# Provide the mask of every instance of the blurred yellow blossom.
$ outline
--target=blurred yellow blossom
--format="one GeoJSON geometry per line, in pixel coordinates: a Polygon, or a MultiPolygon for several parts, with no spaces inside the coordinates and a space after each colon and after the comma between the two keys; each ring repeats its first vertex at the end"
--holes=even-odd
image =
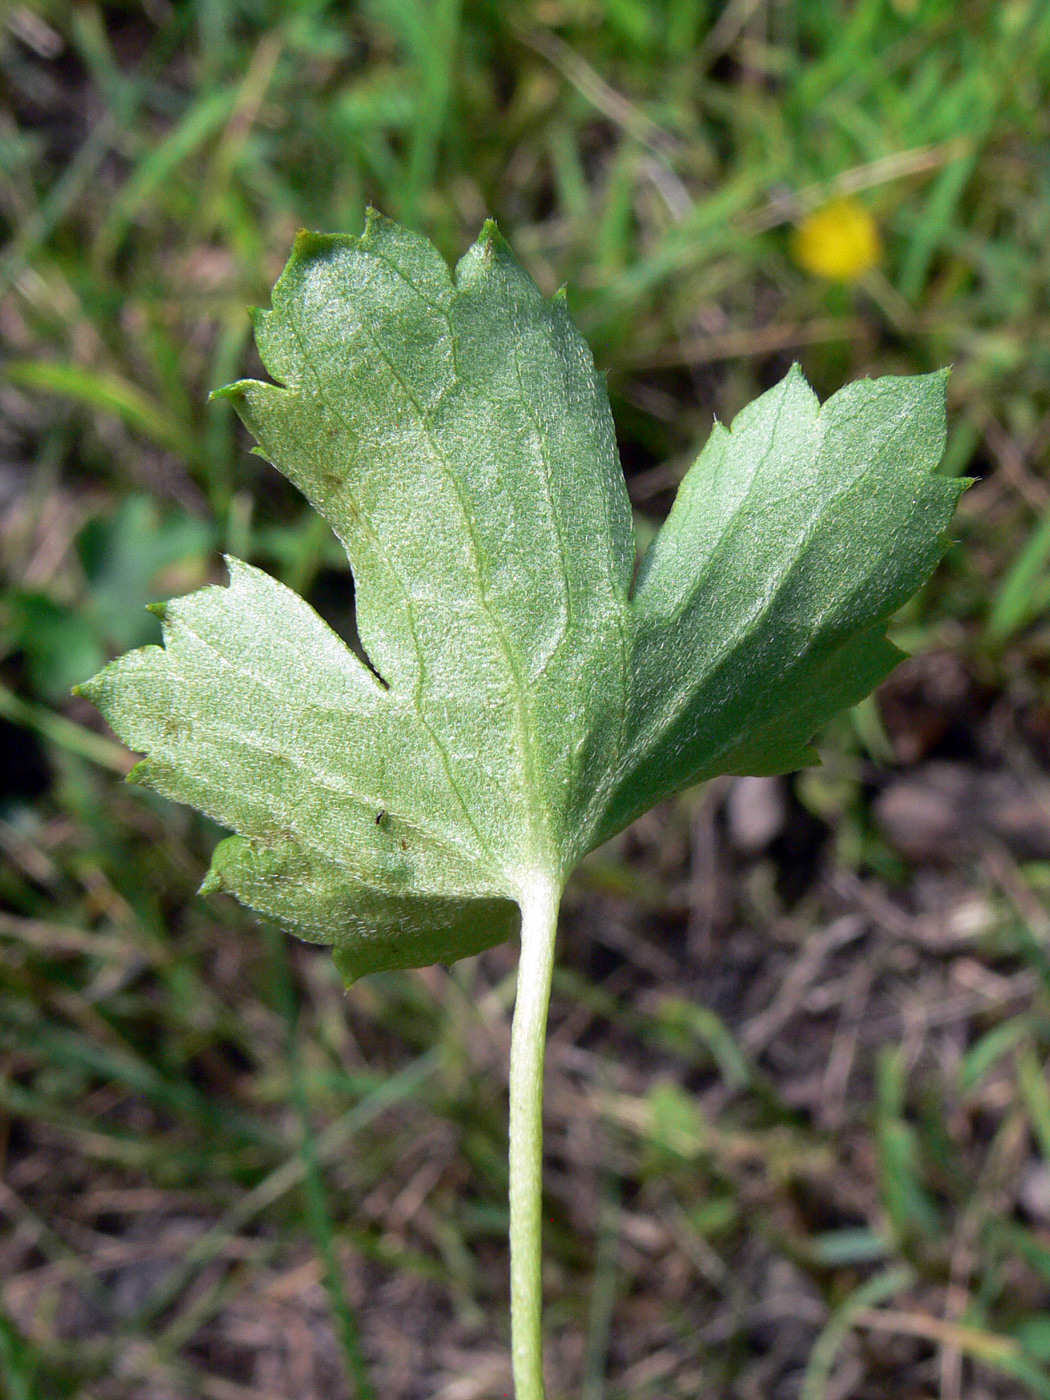
{"type": "Polygon", "coordinates": [[[840,198],[809,214],[794,231],[791,247],[793,258],[806,271],[828,280],[843,283],[855,282],[880,261],[882,248],[877,226],[867,208],[854,198],[840,198]]]}

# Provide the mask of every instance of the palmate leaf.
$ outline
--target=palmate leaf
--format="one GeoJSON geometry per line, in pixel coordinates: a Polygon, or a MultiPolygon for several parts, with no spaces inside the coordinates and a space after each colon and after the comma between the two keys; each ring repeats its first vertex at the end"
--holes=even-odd
{"type": "Polygon", "coordinates": [[[301,234],[267,311],[254,319],[259,352],[275,383],[244,381],[223,390],[271,460],[330,523],[347,550],[357,587],[357,622],[367,665],[299,598],[259,570],[230,559],[230,583],[175,600],[163,609],[165,645],[128,653],[83,687],[128,745],[146,754],[132,778],[202,810],[237,833],[219,845],[203,889],[223,889],[310,940],[332,943],[343,976],[454,959],[490,946],[516,931],[521,893],[538,874],[559,885],[577,860],[663,796],[717,773],[777,773],[813,761],[810,738],[830,716],[864,696],[901,658],[885,637],[886,620],[934,568],[961,485],[933,474],[944,445],[943,375],[861,381],[820,406],[798,369],[710,437],[632,585],[635,543],[604,384],[561,296],[545,299],[490,223],[452,274],[430,242],[372,214],[362,238],[301,234]]]}

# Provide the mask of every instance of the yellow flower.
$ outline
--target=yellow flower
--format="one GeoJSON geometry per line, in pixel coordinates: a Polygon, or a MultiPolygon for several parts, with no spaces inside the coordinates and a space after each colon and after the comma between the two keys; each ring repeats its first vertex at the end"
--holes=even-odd
{"type": "Polygon", "coordinates": [[[812,274],[834,282],[848,283],[856,281],[880,261],[882,246],[877,227],[869,211],[857,199],[841,197],[808,215],[794,231],[791,247],[793,259],[804,269],[812,274]]]}

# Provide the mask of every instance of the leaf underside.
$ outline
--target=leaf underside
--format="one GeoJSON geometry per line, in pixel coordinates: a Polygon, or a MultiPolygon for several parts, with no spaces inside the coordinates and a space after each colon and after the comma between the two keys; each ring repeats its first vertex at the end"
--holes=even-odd
{"type": "Polygon", "coordinates": [[[935,567],[962,484],[933,474],[944,447],[944,375],[859,381],[820,406],[798,368],[709,438],[631,586],[635,545],[604,384],[561,296],[545,299],[490,223],[453,273],[428,241],[372,214],[361,238],[301,234],[267,312],[255,313],[256,343],[273,383],[244,381],[225,388],[263,455],[295,483],[344,544],[356,580],[357,624],[368,666],[296,595],[261,571],[231,558],[229,587],[211,587],[164,605],[164,646],[130,651],[81,688],[142,759],[131,777],[200,809],[236,833],[218,846],[203,889],[224,890],[307,939],[331,944],[344,977],[462,957],[514,934],[521,892],[538,871],[562,879],[581,857],[664,796],[716,773],[779,773],[815,761],[810,738],[830,716],[866,695],[901,658],[885,637],[886,621],[935,567]]]}

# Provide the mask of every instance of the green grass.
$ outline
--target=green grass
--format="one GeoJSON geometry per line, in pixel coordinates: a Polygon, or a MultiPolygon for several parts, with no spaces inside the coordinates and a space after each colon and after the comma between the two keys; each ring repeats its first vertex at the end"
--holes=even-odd
{"type": "Polygon", "coordinates": [[[265,301],[298,227],[356,231],[370,202],[460,255],[492,213],[543,288],[562,285],[608,376],[641,533],[658,516],[713,416],[726,420],[797,357],[822,395],[857,375],[952,367],[947,471],[975,475],[946,566],[898,624],[905,645],[958,659],[956,692],[934,667],[827,737],[827,765],[790,786],[791,832],[766,851],[734,849],[717,793],[669,805],[587,865],[568,899],[550,1052],[548,1293],[555,1392],[601,1399],[710,1395],[1007,1397],[1050,1394],[1049,883],[1046,864],[989,836],[976,851],[924,869],[890,846],[871,813],[891,755],[1005,769],[1037,784],[1049,757],[1050,481],[1050,11],[1037,0],[869,0],[821,5],[555,0],[375,0],[359,5],[198,2],[183,5],[35,4],[5,12],[0,61],[6,113],[0,136],[0,968],[0,1392],[21,1400],[297,1395],[487,1398],[505,1394],[505,1051],[513,949],[452,970],[369,979],[345,999],[324,954],[275,942],[232,905],[194,897],[216,830],[119,780],[123,756],[67,688],[114,653],[156,635],[145,604],[220,576],[222,548],[267,567],[345,623],[353,590],[332,535],[258,457],[209,389],[255,367],[245,306],[265,301]],[[880,267],[849,287],[816,281],[790,259],[790,229],[810,209],[852,192],[873,212],[885,247],[880,267]]]}

